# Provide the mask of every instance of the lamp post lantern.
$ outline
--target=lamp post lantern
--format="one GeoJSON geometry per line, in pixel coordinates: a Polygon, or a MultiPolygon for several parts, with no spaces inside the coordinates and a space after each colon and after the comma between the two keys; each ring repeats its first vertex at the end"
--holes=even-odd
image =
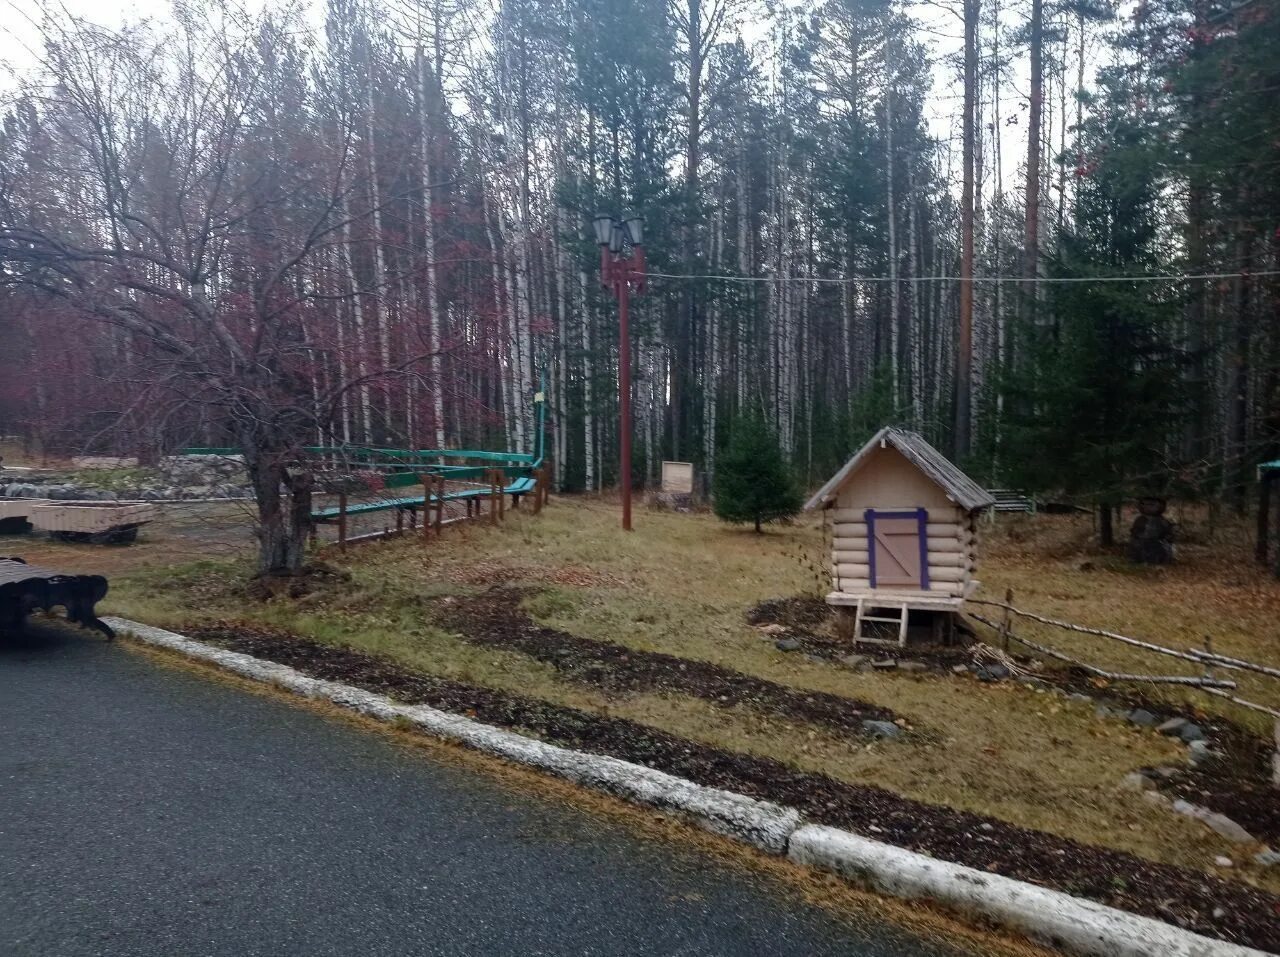
{"type": "Polygon", "coordinates": [[[629,301],[633,286],[636,294],[643,294],[645,286],[644,218],[636,216],[621,220],[609,215],[597,215],[593,221],[594,234],[601,251],[601,282],[616,297],[619,304],[620,374],[619,378],[620,418],[620,471],[622,502],[622,528],[631,532],[632,467],[631,364],[629,324],[629,301]]]}

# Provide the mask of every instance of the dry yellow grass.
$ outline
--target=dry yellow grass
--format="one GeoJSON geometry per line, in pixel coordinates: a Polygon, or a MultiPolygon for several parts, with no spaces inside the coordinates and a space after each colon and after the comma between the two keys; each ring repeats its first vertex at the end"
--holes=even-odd
{"type": "MultiPolygon", "coordinates": [[[[111,609],[166,626],[216,617],[243,617],[394,658],[419,670],[636,721],[719,746],[783,760],[851,782],[875,784],[920,800],[994,815],[1009,822],[1199,870],[1232,848],[1202,826],[1153,808],[1117,784],[1130,769],[1184,760],[1181,746],[1150,732],[1094,718],[1092,707],[1018,685],[981,685],[968,678],[856,673],[778,650],[745,622],[745,611],[762,599],[819,590],[812,567],[823,551],[822,531],[810,522],[760,535],[724,526],[708,517],[641,512],[632,536],[617,530],[617,510],[600,503],[557,500],[540,516],[512,512],[503,527],[457,526],[426,546],[417,537],[353,549],[342,563],[355,579],[353,585],[297,602],[248,603],[236,597],[235,584],[246,568],[225,562],[133,572],[116,578],[111,609]],[[831,692],[889,707],[922,731],[908,741],[869,745],[814,727],[682,697],[644,694],[614,697],[565,679],[548,666],[515,652],[477,648],[431,624],[426,599],[506,583],[540,586],[526,605],[541,622],[584,637],[716,663],[794,687],[831,692]]],[[[1100,565],[1095,571],[1076,571],[1073,551],[1053,559],[1036,553],[1076,534],[1078,522],[1038,517],[1031,521],[1050,529],[1046,544],[1034,544],[1016,521],[995,531],[983,575],[989,594],[1011,586],[1027,607],[1152,636],[1163,621],[1195,634],[1218,606],[1183,595],[1174,611],[1163,607],[1185,588],[1218,588],[1188,568],[1141,576],[1100,565]],[[1119,604],[1154,607],[1122,612],[1119,604]]],[[[1221,639],[1221,649],[1260,656],[1265,649],[1251,634],[1255,621],[1246,612],[1221,639]]],[[[1243,866],[1231,875],[1280,890],[1280,881],[1243,866]]],[[[1266,597],[1269,583],[1253,581],[1249,593],[1266,597]]]]}

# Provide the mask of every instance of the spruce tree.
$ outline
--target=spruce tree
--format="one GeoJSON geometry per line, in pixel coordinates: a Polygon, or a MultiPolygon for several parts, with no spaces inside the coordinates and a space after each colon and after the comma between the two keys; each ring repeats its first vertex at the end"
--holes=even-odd
{"type": "Polygon", "coordinates": [[[776,439],[760,416],[741,416],[733,425],[729,445],[717,460],[713,489],[715,514],[723,520],[735,524],[754,523],[755,532],[762,533],[762,525],[797,515],[802,506],[802,496],[776,439]]]}
{"type": "Polygon", "coordinates": [[[1144,158],[1144,131],[1119,124],[1107,131],[1110,141],[1092,140],[1096,165],[1081,174],[1074,225],[1059,238],[1058,253],[1048,259],[1049,278],[1069,281],[1053,284],[1033,326],[1023,330],[1028,361],[1013,375],[1005,468],[1009,479],[1029,490],[1048,491],[1099,506],[1102,545],[1112,545],[1112,511],[1129,497],[1166,494],[1177,471],[1175,438],[1186,410],[1186,391],[1182,376],[1188,360],[1177,336],[1178,299],[1163,283],[1119,280],[1158,270],[1159,184],[1144,158]]]}

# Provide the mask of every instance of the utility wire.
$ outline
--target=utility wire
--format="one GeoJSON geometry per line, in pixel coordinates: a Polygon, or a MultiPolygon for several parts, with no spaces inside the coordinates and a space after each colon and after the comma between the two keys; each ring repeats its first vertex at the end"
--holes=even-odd
{"type": "MultiPolygon", "coordinates": [[[[883,276],[848,277],[814,277],[792,276],[784,277],[676,274],[657,272],[646,272],[644,277],[654,279],[719,281],[757,283],[823,283],[827,284],[904,282],[917,283],[929,282],[964,281],[958,276],[887,277],[883,276]]],[[[1280,270],[1220,273],[1078,277],[1043,277],[1039,278],[976,276],[968,280],[975,283],[1083,283],[1151,281],[1179,282],[1196,280],[1229,279],[1280,276],[1280,270]]]]}

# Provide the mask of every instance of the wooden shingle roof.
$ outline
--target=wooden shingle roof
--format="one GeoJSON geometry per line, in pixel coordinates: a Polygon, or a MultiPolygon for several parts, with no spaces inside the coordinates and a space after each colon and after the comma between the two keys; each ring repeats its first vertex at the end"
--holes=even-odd
{"type": "Polygon", "coordinates": [[[993,496],[964,473],[916,432],[894,427],[885,427],[863,446],[805,505],[805,511],[825,507],[833,501],[841,489],[876,448],[891,445],[942,489],[951,500],[968,511],[980,510],[995,504],[993,496]]]}

